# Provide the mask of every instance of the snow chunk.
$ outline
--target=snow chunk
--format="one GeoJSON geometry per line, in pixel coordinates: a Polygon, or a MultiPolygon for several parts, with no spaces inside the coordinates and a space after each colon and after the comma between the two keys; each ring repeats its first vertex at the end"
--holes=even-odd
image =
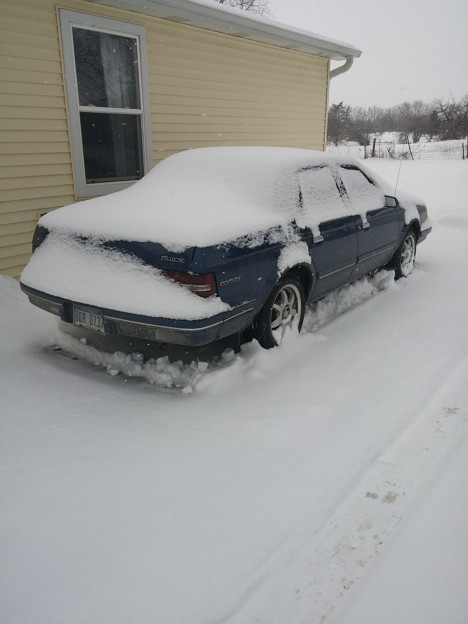
{"type": "Polygon", "coordinates": [[[122,375],[128,377],[146,380],[149,384],[162,388],[180,391],[184,394],[192,394],[197,382],[209,370],[209,362],[193,362],[184,365],[181,361],[171,362],[167,356],[145,360],[141,353],[125,353],[118,351],[112,353],[99,350],[66,333],[58,332],[52,343],[56,350],[60,350],[76,358],[104,368],[111,377],[122,375]]]}
{"type": "Polygon", "coordinates": [[[420,221],[420,217],[417,205],[424,205],[424,202],[419,198],[408,193],[403,192],[399,192],[398,197],[400,204],[404,209],[405,215],[405,224],[409,224],[411,221],[415,220],[420,221]]]}
{"type": "Polygon", "coordinates": [[[311,264],[311,259],[306,242],[302,241],[302,242],[293,243],[283,248],[278,259],[278,276],[280,276],[286,272],[290,268],[299,264],[311,264]]]}
{"type": "Polygon", "coordinates": [[[63,233],[51,233],[36,251],[21,276],[21,281],[26,285],[41,291],[75,301],[125,312],[158,317],[193,320],[210,317],[231,308],[217,297],[207,299],[203,299],[164,277],[159,270],[144,264],[136,258],[113,251],[104,249],[92,241],[81,242],[63,233]]]}

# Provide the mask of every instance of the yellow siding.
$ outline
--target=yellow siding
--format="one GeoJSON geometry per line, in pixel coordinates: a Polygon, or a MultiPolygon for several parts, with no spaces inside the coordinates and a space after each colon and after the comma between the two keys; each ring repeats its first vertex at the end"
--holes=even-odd
{"type": "Polygon", "coordinates": [[[324,149],[328,62],[324,59],[277,48],[167,22],[156,21],[147,26],[154,156],[158,160],[175,151],[196,147],[216,145],[273,145],[324,149]]]}
{"type": "Polygon", "coordinates": [[[1,83],[0,94],[0,272],[17,277],[30,255],[32,234],[40,214],[73,199],[73,183],[57,22],[53,3],[41,1],[2,0],[0,11],[0,79],[1,83]]]}
{"type": "MultiPolygon", "coordinates": [[[[177,151],[197,147],[223,145],[271,145],[324,149],[327,106],[328,63],[325,59],[124,11],[112,9],[81,0],[62,0],[60,7],[133,23],[145,26],[147,36],[153,153],[155,162],[177,151]]],[[[32,234],[40,214],[75,200],[60,43],[55,0],[2,0],[0,6],[0,272],[17,277],[29,257],[32,234]]]]}

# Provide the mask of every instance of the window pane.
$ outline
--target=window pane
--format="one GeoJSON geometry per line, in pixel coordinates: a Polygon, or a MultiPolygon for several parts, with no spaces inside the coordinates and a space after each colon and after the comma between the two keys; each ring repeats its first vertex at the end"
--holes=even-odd
{"type": "Polygon", "coordinates": [[[357,169],[341,167],[340,172],[341,176],[345,185],[346,190],[356,212],[363,213],[373,210],[382,208],[385,203],[385,199],[384,192],[369,181],[361,171],[357,169]]]}
{"type": "Polygon", "coordinates": [[[300,227],[314,227],[323,222],[339,218],[349,214],[349,210],[340,195],[334,178],[330,170],[326,167],[304,170],[299,172],[299,181],[302,199],[302,210],[296,221],[300,227]]]}
{"type": "Polygon", "coordinates": [[[138,59],[137,40],[134,38],[74,27],[73,32],[73,39],[77,77],[79,100],[80,106],[89,106],[119,108],[140,108],[138,73],[138,59]]]}
{"type": "Polygon", "coordinates": [[[143,162],[141,138],[141,119],[139,115],[110,114],[89,113],[84,112],[80,114],[82,133],[86,183],[134,180],[143,177],[143,162]]]}

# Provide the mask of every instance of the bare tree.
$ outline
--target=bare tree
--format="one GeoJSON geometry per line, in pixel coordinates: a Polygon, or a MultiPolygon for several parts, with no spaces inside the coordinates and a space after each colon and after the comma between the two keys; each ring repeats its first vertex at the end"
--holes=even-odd
{"type": "Polygon", "coordinates": [[[351,109],[351,121],[349,131],[349,139],[359,142],[360,145],[366,146],[370,144],[370,135],[376,131],[375,126],[376,120],[380,114],[380,109],[375,106],[366,109],[359,107],[351,109]]]}
{"type": "Polygon", "coordinates": [[[217,2],[224,5],[237,8],[244,11],[254,14],[266,17],[271,17],[272,13],[269,4],[269,0],[214,0],[217,2]]]}
{"type": "Polygon", "coordinates": [[[399,120],[399,130],[401,130],[403,135],[402,140],[408,141],[411,135],[413,143],[418,143],[422,136],[430,136],[431,132],[430,118],[431,110],[430,105],[418,100],[419,101],[406,102],[397,107],[397,117],[399,120]]]}
{"type": "Polygon", "coordinates": [[[376,133],[391,132],[401,132],[401,141],[417,143],[423,136],[431,140],[435,138],[439,140],[460,139],[468,136],[468,94],[457,101],[453,98],[446,100],[439,99],[430,104],[419,101],[408,102],[385,109],[374,106],[366,108],[345,106],[343,102],[331,105],[329,110],[328,141],[336,144],[345,139],[357,141],[362,145],[369,145],[371,136],[376,133]]]}
{"type": "Polygon", "coordinates": [[[468,133],[468,95],[465,95],[460,101],[456,101],[453,97],[447,101],[439,99],[434,101],[434,116],[438,122],[440,130],[446,139],[455,139],[465,137],[468,133]]]}

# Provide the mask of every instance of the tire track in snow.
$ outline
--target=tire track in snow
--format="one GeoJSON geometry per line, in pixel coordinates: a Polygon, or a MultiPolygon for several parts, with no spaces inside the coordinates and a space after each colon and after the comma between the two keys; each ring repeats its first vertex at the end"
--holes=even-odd
{"type": "MultiPolygon", "coordinates": [[[[383,556],[400,524],[408,517],[434,483],[440,467],[449,462],[453,450],[464,436],[468,435],[468,358],[461,362],[433,396],[419,415],[375,462],[367,473],[305,548],[303,539],[275,581],[277,592],[272,596],[272,583],[267,580],[255,600],[257,605],[264,601],[270,605],[268,624],[341,624],[340,620],[333,620],[336,612],[351,593],[357,591],[379,557],[383,556]]],[[[255,617],[247,604],[228,620],[230,624],[266,622],[255,617]]],[[[285,554],[285,548],[281,548],[280,556],[285,554]]],[[[263,570],[261,577],[268,577],[263,570]]]]}

